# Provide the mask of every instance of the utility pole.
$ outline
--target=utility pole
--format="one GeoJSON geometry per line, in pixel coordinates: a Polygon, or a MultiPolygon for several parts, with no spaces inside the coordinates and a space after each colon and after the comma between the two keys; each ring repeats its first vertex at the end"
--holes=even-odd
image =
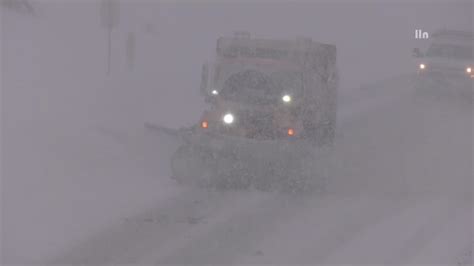
{"type": "Polygon", "coordinates": [[[101,24],[107,31],[107,50],[108,48],[107,57],[107,75],[110,75],[111,69],[111,64],[112,50],[111,52],[112,44],[112,33],[113,29],[117,27],[119,23],[119,17],[120,13],[119,4],[118,0],[101,0],[101,8],[100,12],[101,20],[101,24]]]}

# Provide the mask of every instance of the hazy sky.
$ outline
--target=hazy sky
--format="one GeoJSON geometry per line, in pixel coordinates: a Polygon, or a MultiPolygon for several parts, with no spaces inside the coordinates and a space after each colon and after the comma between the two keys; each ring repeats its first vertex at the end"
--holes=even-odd
{"type": "MultiPolygon", "coordinates": [[[[177,126],[184,121],[196,121],[203,106],[202,99],[197,98],[200,79],[201,65],[212,58],[217,38],[243,30],[260,37],[289,39],[304,36],[319,42],[335,44],[338,50],[338,64],[341,79],[340,91],[358,88],[364,84],[414,71],[415,63],[411,57],[412,48],[426,46],[426,41],[414,41],[415,28],[432,32],[441,27],[473,30],[473,2],[469,0],[417,1],[400,0],[382,1],[256,1],[227,1],[223,4],[216,1],[200,1],[193,3],[186,1],[122,1],[119,27],[113,33],[113,49],[112,74],[113,86],[123,85],[125,77],[133,77],[134,81],[119,93],[119,89],[105,93],[102,97],[131,106],[144,95],[146,112],[159,122],[168,120],[170,109],[177,126]],[[125,55],[125,42],[130,31],[136,35],[136,67],[133,73],[127,71],[125,55]],[[182,106],[187,106],[193,113],[180,112],[182,106]]],[[[41,38],[46,39],[38,44],[45,47],[33,46],[44,59],[38,60],[36,69],[31,66],[19,65],[18,70],[10,69],[15,73],[31,67],[31,72],[43,72],[42,79],[47,79],[45,72],[53,74],[61,70],[68,78],[63,83],[81,84],[85,87],[98,84],[97,80],[103,78],[106,50],[106,31],[100,26],[99,1],[41,1],[33,2],[42,25],[49,25],[47,31],[30,37],[29,44],[41,38]],[[52,54],[47,56],[49,48],[52,54]]],[[[25,30],[12,24],[4,27],[11,32],[25,30]]]]}

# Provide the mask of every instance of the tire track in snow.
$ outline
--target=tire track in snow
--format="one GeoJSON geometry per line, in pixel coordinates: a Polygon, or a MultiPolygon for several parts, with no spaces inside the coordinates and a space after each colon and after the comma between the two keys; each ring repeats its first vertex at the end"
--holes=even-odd
{"type": "Polygon", "coordinates": [[[310,195],[298,195],[275,193],[271,193],[269,197],[247,208],[240,211],[234,211],[231,216],[219,218],[220,222],[201,230],[192,232],[185,238],[177,239],[168,245],[168,250],[159,250],[150,257],[140,261],[145,263],[164,264],[206,264],[211,263],[224,264],[228,264],[232,258],[239,257],[252,251],[252,249],[258,238],[273,228],[275,224],[280,223],[299,210],[309,202],[310,195]]]}
{"type": "Polygon", "coordinates": [[[472,200],[469,199],[460,207],[456,214],[448,222],[445,227],[436,234],[434,239],[433,239],[418,252],[415,257],[409,258],[409,263],[416,264],[436,264],[467,265],[472,265],[472,253],[469,259],[469,252],[472,252],[473,234],[472,228],[473,224],[472,212],[473,212],[472,200]]]}
{"type": "Polygon", "coordinates": [[[397,256],[403,256],[403,254],[398,254],[394,257],[394,253],[404,250],[407,241],[408,241],[424,226],[432,220],[440,217],[439,208],[441,206],[446,207],[441,215],[444,216],[451,205],[439,200],[433,201],[425,199],[416,203],[403,211],[400,215],[392,215],[389,219],[385,219],[370,227],[366,227],[366,230],[360,231],[357,236],[353,237],[351,241],[346,242],[339,251],[326,258],[325,263],[332,264],[348,263],[365,264],[385,264],[387,258],[393,259],[397,256]]]}
{"type": "Polygon", "coordinates": [[[306,212],[292,218],[292,222],[288,223],[281,227],[274,234],[264,241],[260,247],[266,255],[262,257],[248,257],[239,265],[250,263],[284,263],[289,265],[302,264],[310,264],[312,265],[322,263],[326,257],[333,253],[337,252],[339,247],[363,231],[380,221],[395,216],[401,212],[414,202],[410,200],[393,201],[381,198],[365,197],[341,197],[339,196],[326,202],[326,205],[311,209],[305,209],[306,212]]]}
{"type": "Polygon", "coordinates": [[[160,249],[169,241],[205,223],[214,216],[228,212],[233,211],[242,205],[254,204],[266,196],[253,193],[225,193],[194,189],[188,189],[162,203],[132,217],[126,218],[117,224],[107,227],[99,234],[94,235],[75,246],[68,247],[67,252],[51,260],[50,264],[94,264],[115,263],[119,264],[136,263],[137,259],[143,256],[151,249],[160,249]]]}
{"type": "MultiPolygon", "coordinates": [[[[413,233],[409,235],[409,239],[407,239],[399,250],[394,250],[393,255],[385,260],[384,264],[402,264],[410,262],[410,259],[414,257],[426,246],[435,239],[437,235],[444,230],[450,230],[454,219],[458,214],[466,211],[465,206],[458,206],[463,202],[456,201],[452,201],[448,198],[447,207],[443,209],[439,208],[439,212],[427,217],[424,224],[417,228],[413,226],[413,233]]],[[[468,229],[465,226],[464,229],[468,229]]]]}

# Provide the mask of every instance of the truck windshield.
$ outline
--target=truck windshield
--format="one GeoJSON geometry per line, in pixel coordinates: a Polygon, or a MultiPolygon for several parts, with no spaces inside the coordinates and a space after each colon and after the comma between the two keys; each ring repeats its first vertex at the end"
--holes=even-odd
{"type": "Polygon", "coordinates": [[[469,60],[473,59],[473,47],[471,46],[467,46],[451,44],[447,44],[433,43],[429,48],[426,54],[426,56],[431,57],[439,57],[459,59],[465,59],[469,60]]]}
{"type": "Polygon", "coordinates": [[[269,74],[265,74],[261,72],[253,70],[246,70],[230,76],[225,82],[220,95],[227,100],[236,102],[240,102],[250,104],[274,104],[279,102],[283,94],[288,94],[295,98],[302,94],[303,86],[301,73],[295,72],[276,72],[269,74]]]}

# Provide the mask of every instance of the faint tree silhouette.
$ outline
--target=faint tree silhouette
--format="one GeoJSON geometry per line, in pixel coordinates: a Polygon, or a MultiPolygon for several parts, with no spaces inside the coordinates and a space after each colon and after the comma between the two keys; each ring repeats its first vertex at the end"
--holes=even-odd
{"type": "Polygon", "coordinates": [[[101,25],[106,28],[107,32],[108,53],[107,56],[107,75],[110,75],[111,69],[111,60],[112,54],[111,50],[112,42],[112,33],[113,29],[117,27],[119,23],[120,15],[120,6],[118,0],[102,0],[101,3],[100,17],[101,19],[101,25]]]}
{"type": "Polygon", "coordinates": [[[35,11],[29,0],[1,0],[0,3],[3,6],[10,9],[20,13],[32,15],[35,15],[35,11]]]}
{"type": "Polygon", "coordinates": [[[135,58],[136,42],[136,38],[134,32],[129,32],[126,43],[126,51],[127,63],[130,71],[133,70],[134,66],[135,58]]]}

